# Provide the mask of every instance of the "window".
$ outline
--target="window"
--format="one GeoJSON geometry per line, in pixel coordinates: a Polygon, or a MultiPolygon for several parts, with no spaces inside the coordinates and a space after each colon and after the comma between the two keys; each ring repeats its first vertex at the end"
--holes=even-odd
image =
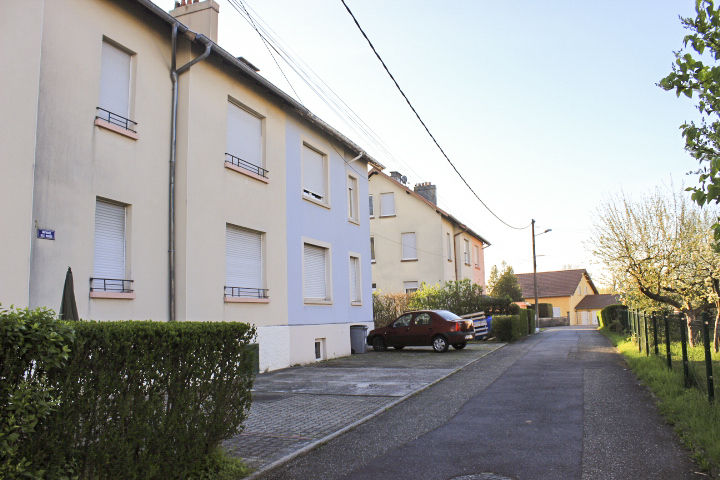
{"type": "Polygon", "coordinates": [[[474,264],[476,268],[479,268],[480,263],[479,262],[480,257],[479,246],[475,245],[474,246],[474,264]]]}
{"type": "Polygon", "coordinates": [[[450,232],[446,234],[447,246],[447,259],[448,261],[452,261],[452,244],[450,232]]]}
{"type": "Polygon", "coordinates": [[[227,301],[243,302],[242,300],[253,301],[249,299],[268,299],[268,290],[264,288],[263,269],[263,233],[230,225],[226,225],[226,277],[224,293],[227,301]]]}
{"type": "Polygon", "coordinates": [[[263,168],[263,152],[262,119],[256,115],[228,101],[227,140],[225,161],[229,164],[238,168],[241,173],[250,172],[266,179],[268,171],[263,168]]]}
{"type": "Polygon", "coordinates": [[[306,242],[303,245],[303,277],[304,297],[305,303],[330,303],[331,299],[330,278],[330,248],[325,246],[306,242]]]}
{"type": "Polygon", "coordinates": [[[373,237],[370,238],[371,258],[371,262],[375,263],[375,238],[373,237]]]}
{"type": "Polygon", "coordinates": [[[325,354],[326,347],[325,346],[326,342],[326,338],[315,339],[315,357],[316,361],[320,361],[325,359],[326,355],[325,354]]]}
{"type": "Polygon", "coordinates": [[[401,234],[402,252],[402,260],[417,260],[415,232],[401,234]]]}
{"type": "Polygon", "coordinates": [[[369,195],[369,216],[372,218],[374,218],[374,200],[373,195],[369,195]]]}
{"type": "MultiPolygon", "coordinates": [[[[93,277],[91,281],[91,296],[106,296],[96,294],[102,292],[111,292],[117,294],[128,294],[133,292],[131,287],[132,280],[126,280],[126,206],[104,200],[96,199],[93,277]]],[[[133,298],[131,297],[119,296],[116,298],[133,298]]]]}
{"type": "Polygon", "coordinates": [[[372,290],[373,293],[377,291],[377,284],[375,283],[373,283],[371,284],[372,290]]]}
{"type": "Polygon", "coordinates": [[[326,183],[326,164],[324,155],[307,145],[303,145],[303,193],[304,197],[316,202],[327,204],[326,183]]]}
{"type": "Polygon", "coordinates": [[[348,199],[348,217],[349,221],[357,223],[359,221],[358,208],[358,183],[356,178],[352,175],[348,175],[347,179],[348,199]]]}
{"type": "Polygon", "coordinates": [[[360,257],[351,254],[349,258],[350,266],[349,274],[350,286],[350,296],[351,304],[356,305],[360,305],[362,301],[361,292],[361,276],[360,257]]]}
{"type": "Polygon", "coordinates": [[[400,327],[406,327],[410,325],[412,318],[412,314],[410,313],[411,314],[406,314],[397,319],[393,324],[393,327],[397,328],[400,327]]]}
{"type": "Polygon", "coordinates": [[[466,239],[464,239],[464,263],[468,265],[470,265],[470,258],[469,245],[469,241],[466,239]]]}
{"type": "Polygon", "coordinates": [[[135,130],[136,122],[129,119],[130,113],[132,66],[132,55],[105,40],[102,44],[101,72],[100,77],[100,93],[98,111],[96,119],[96,124],[119,132],[135,138],[135,130]]]}
{"type": "Polygon", "coordinates": [[[430,325],[432,324],[432,320],[430,314],[426,313],[421,313],[423,314],[420,314],[415,318],[415,322],[414,322],[416,326],[426,325],[430,325]]]}
{"type": "Polygon", "coordinates": [[[381,205],[381,210],[380,215],[381,217],[394,216],[395,214],[394,193],[380,193],[381,205]]]}
{"type": "Polygon", "coordinates": [[[403,282],[403,288],[406,294],[407,293],[411,293],[415,292],[419,289],[419,285],[418,281],[410,281],[406,282],[403,282]]]}

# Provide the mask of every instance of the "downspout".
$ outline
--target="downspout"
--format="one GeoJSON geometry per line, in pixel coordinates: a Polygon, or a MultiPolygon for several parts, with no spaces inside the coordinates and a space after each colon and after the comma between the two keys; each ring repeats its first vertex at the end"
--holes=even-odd
{"type": "Polygon", "coordinates": [[[176,161],[177,131],[178,93],[178,77],[192,66],[208,57],[211,51],[212,42],[200,33],[194,38],[204,43],[206,47],[204,53],[176,70],[177,38],[178,29],[183,27],[183,32],[190,31],[178,22],[175,22],[172,27],[171,77],[173,88],[171,131],[171,150],[169,172],[169,253],[169,321],[176,321],[175,311],[176,307],[175,296],[175,183],[176,161]]]}
{"type": "Polygon", "coordinates": [[[358,160],[363,157],[364,153],[365,152],[361,152],[359,155],[348,162],[347,161],[347,165],[349,165],[354,162],[358,160]]]}

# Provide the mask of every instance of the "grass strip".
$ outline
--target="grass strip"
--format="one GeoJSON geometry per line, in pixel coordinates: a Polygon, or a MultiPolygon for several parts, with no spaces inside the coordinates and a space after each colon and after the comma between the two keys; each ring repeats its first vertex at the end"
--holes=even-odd
{"type": "Polygon", "coordinates": [[[614,333],[605,327],[599,330],[612,341],[639,379],[651,390],[655,397],[660,412],[674,428],[684,446],[690,450],[693,459],[703,471],[708,473],[711,478],[720,480],[720,401],[710,404],[705,393],[695,388],[685,389],[682,370],[669,370],[666,365],[664,356],[646,356],[645,352],[638,352],[638,348],[627,335],[614,333]]]}

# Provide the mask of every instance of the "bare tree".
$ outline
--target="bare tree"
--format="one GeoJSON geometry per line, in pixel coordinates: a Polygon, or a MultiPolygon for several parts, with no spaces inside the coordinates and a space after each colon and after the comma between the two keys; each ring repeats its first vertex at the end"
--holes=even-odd
{"type": "MultiPolygon", "coordinates": [[[[666,193],[658,188],[652,193],[641,196],[639,201],[633,201],[624,191],[615,197],[605,199],[594,216],[591,239],[585,244],[613,278],[616,287],[626,299],[644,306],[657,302],[674,308],[686,314],[688,321],[689,337],[693,343],[692,324],[700,313],[714,306],[720,306],[720,256],[713,250],[712,229],[716,215],[707,208],[703,210],[692,204],[681,191],[675,191],[671,186],[670,193],[666,193]]],[[[716,316],[716,333],[715,344],[717,349],[718,320],[716,316]]]]}

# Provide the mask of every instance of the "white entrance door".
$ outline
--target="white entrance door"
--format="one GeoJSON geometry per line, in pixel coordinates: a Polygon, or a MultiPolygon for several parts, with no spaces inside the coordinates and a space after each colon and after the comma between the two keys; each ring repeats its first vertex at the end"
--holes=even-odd
{"type": "Polygon", "coordinates": [[[581,312],[582,316],[582,324],[584,325],[588,325],[589,323],[589,312],[585,311],[583,311],[581,312]]]}
{"type": "Polygon", "coordinates": [[[598,325],[598,322],[597,311],[594,310],[591,312],[592,316],[591,320],[593,325],[598,325]]]}

